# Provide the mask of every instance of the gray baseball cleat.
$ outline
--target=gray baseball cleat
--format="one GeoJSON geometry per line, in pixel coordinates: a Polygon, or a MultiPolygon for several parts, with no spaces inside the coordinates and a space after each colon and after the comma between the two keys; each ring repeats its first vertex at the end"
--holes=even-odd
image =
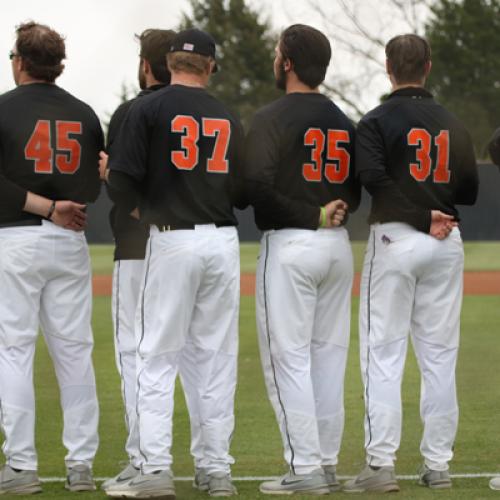
{"type": "Polygon", "coordinates": [[[419,479],[418,483],[419,485],[428,487],[432,489],[446,489],[452,487],[452,483],[448,471],[441,471],[433,470],[429,468],[424,464],[421,469],[419,473],[419,479]]]}
{"type": "Polygon", "coordinates": [[[327,484],[331,492],[335,492],[341,490],[341,485],[336,476],[336,466],[332,465],[325,465],[322,466],[327,484]]]}
{"type": "Polygon", "coordinates": [[[360,493],[369,491],[378,492],[396,492],[400,490],[395,475],[394,467],[386,466],[375,469],[367,465],[355,479],[347,481],[343,486],[343,491],[349,493],[360,493]]]}
{"type": "Polygon", "coordinates": [[[176,496],[172,472],[169,470],[161,470],[146,474],[140,473],[128,482],[123,484],[119,487],[114,487],[106,490],[106,494],[113,498],[135,498],[142,499],[147,498],[161,500],[175,500],[176,496]]]}
{"type": "Polygon", "coordinates": [[[495,490],[500,490],[500,476],[499,476],[492,478],[489,483],[489,485],[490,489],[495,490]]]}
{"type": "Polygon", "coordinates": [[[135,467],[130,463],[117,475],[103,482],[100,489],[106,490],[114,488],[118,486],[119,488],[123,484],[131,480],[140,473],[140,469],[135,467]]]}
{"type": "Polygon", "coordinates": [[[65,489],[73,492],[84,491],[92,491],[96,490],[95,484],[90,467],[84,464],[79,464],[74,466],[67,469],[67,476],[65,485],[65,489]]]}
{"type": "Polygon", "coordinates": [[[210,496],[219,497],[223,497],[237,495],[237,488],[233,485],[231,476],[229,473],[221,472],[216,472],[208,475],[208,492],[210,496]]]}
{"type": "Polygon", "coordinates": [[[41,485],[36,471],[24,470],[17,471],[11,468],[9,465],[5,464],[0,470],[0,495],[7,494],[17,494],[21,495],[38,493],[42,491],[41,485]]]}
{"type": "Polygon", "coordinates": [[[193,483],[193,487],[201,491],[209,491],[209,477],[205,468],[195,467],[195,473],[193,483]]]}
{"type": "Polygon", "coordinates": [[[263,482],[260,486],[260,492],[265,494],[284,495],[300,494],[307,495],[325,495],[330,493],[323,469],[321,468],[315,470],[308,474],[295,474],[290,472],[275,480],[263,482]]]}

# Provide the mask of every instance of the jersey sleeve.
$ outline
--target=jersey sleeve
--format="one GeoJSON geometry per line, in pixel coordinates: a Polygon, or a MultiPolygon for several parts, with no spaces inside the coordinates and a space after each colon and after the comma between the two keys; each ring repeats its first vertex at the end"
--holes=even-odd
{"type": "Polygon", "coordinates": [[[478,169],[473,146],[472,140],[468,132],[464,129],[464,134],[460,142],[460,147],[461,151],[460,156],[461,161],[457,173],[457,178],[455,190],[455,203],[465,205],[473,205],[476,201],[478,193],[479,182],[478,169]]]}
{"type": "Polygon", "coordinates": [[[244,178],[244,133],[243,128],[239,122],[235,123],[234,144],[234,153],[233,158],[234,164],[230,165],[230,180],[231,198],[233,206],[241,210],[245,209],[248,205],[248,200],[246,194],[244,178]]]}
{"type": "Polygon", "coordinates": [[[92,122],[93,132],[95,140],[96,151],[95,162],[95,168],[91,169],[87,177],[87,187],[85,195],[86,201],[93,202],[98,198],[100,192],[101,184],[99,172],[99,152],[104,150],[104,136],[101,125],[97,116],[93,113],[92,122]]]}
{"type": "Polygon", "coordinates": [[[500,127],[494,133],[488,145],[488,148],[491,159],[496,165],[500,167],[500,127]]]}
{"type": "Polygon", "coordinates": [[[426,233],[430,232],[431,216],[430,211],[418,207],[405,196],[388,173],[387,168],[387,159],[384,147],[384,139],[378,128],[375,119],[362,119],[358,126],[356,134],[356,174],[367,191],[383,205],[383,219],[378,222],[403,222],[411,225],[418,230],[426,233]]]}
{"type": "Polygon", "coordinates": [[[270,117],[257,116],[252,124],[245,141],[245,181],[249,203],[253,205],[256,211],[269,215],[270,219],[279,222],[282,226],[309,229],[318,229],[320,208],[301,201],[295,200],[279,192],[275,187],[275,181],[278,174],[280,143],[279,129],[275,125],[270,117]]]}
{"type": "Polygon", "coordinates": [[[16,211],[21,215],[23,211],[26,200],[27,190],[19,186],[15,183],[8,179],[5,173],[2,161],[3,156],[1,144],[0,145],[0,213],[16,211]]]}
{"type": "Polygon", "coordinates": [[[150,133],[148,123],[148,116],[141,102],[137,100],[127,113],[120,129],[116,140],[117,146],[110,157],[109,164],[110,170],[118,171],[127,175],[140,182],[144,179],[147,170],[148,152],[148,148],[150,140],[150,133]]]}

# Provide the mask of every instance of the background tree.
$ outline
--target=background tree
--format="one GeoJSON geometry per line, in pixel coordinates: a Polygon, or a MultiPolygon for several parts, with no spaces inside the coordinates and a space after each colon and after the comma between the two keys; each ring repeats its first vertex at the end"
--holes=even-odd
{"type": "Polygon", "coordinates": [[[434,93],[438,101],[456,114],[466,125],[472,136],[479,156],[485,156],[485,147],[493,130],[500,125],[500,62],[498,58],[500,51],[500,0],[437,0],[431,10],[432,14],[426,29],[426,34],[432,48],[433,66],[428,84],[429,89],[434,93]]]}
{"type": "Polygon", "coordinates": [[[379,0],[375,3],[364,0],[308,0],[303,7],[303,14],[299,11],[293,13],[294,18],[305,16],[309,18],[314,14],[314,25],[321,29],[329,38],[332,43],[333,57],[324,86],[324,91],[332,97],[353,119],[358,119],[378,103],[381,96],[391,89],[385,70],[385,45],[393,36],[404,33],[424,34],[426,17],[434,0],[379,0]]]}
{"type": "Polygon", "coordinates": [[[211,78],[210,91],[240,117],[244,126],[248,126],[252,116],[257,109],[271,101],[281,94],[276,88],[273,73],[274,48],[278,39],[271,31],[268,23],[259,19],[258,13],[250,8],[244,0],[190,0],[192,12],[191,16],[185,14],[179,29],[194,27],[207,31],[213,36],[217,44],[217,59],[220,71],[211,78]]]}

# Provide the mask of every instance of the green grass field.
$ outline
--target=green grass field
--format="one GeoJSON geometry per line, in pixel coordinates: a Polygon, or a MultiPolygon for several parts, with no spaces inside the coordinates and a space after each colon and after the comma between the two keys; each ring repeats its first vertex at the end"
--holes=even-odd
{"type": "MultiPolygon", "coordinates": [[[[493,242],[466,242],[464,246],[465,250],[465,269],[469,271],[481,271],[500,270],[500,242],[495,241],[493,242]]],[[[109,245],[95,245],[91,247],[91,255],[95,274],[111,274],[113,265],[111,255],[113,246],[109,245]]],[[[259,246],[257,243],[245,243],[241,245],[241,271],[245,273],[255,272],[255,269],[259,246]]],[[[354,241],[352,245],[354,257],[355,271],[361,271],[363,258],[366,246],[366,242],[354,241]]]]}
{"type": "MultiPolygon", "coordinates": [[[[458,385],[461,416],[451,473],[484,473],[500,471],[500,378],[498,367],[500,363],[500,296],[468,296],[464,299],[461,352],[458,367],[458,385]]],[[[270,476],[284,473],[286,469],[283,459],[279,434],[265,391],[258,355],[254,314],[254,298],[242,297],[240,323],[239,381],[236,404],[236,428],[232,448],[236,463],[233,468],[233,476],[270,476]]],[[[101,444],[94,466],[95,475],[102,478],[114,475],[121,467],[120,462],[127,459],[123,449],[125,430],[119,382],[114,363],[109,297],[97,297],[94,303],[95,364],[101,411],[100,428],[101,444]]],[[[37,443],[40,467],[39,472],[42,477],[64,477],[64,450],[61,443],[61,418],[56,381],[46,348],[41,340],[36,358],[37,424],[37,443]]],[[[355,475],[364,464],[362,423],[363,415],[362,388],[358,360],[357,317],[358,299],[353,301],[351,344],[345,390],[346,422],[342,449],[338,471],[340,475],[355,475]]],[[[397,474],[414,475],[420,465],[419,444],[421,429],[419,414],[419,378],[414,358],[410,353],[403,388],[404,414],[403,439],[397,462],[397,474]]],[[[453,491],[434,492],[418,487],[414,481],[401,481],[402,498],[447,498],[474,499],[500,497],[500,493],[491,492],[487,487],[488,479],[455,479],[453,491]]],[[[193,471],[189,451],[189,427],[182,391],[177,390],[174,423],[174,473],[178,476],[191,476],[193,471]]],[[[467,245],[467,269],[500,269],[500,243],[467,245]]],[[[104,493],[68,494],[60,481],[44,484],[43,498],[105,498],[104,493]]],[[[107,275],[111,269],[110,247],[92,247],[94,272],[107,275]]],[[[258,482],[237,482],[241,500],[265,498],[258,493],[258,482]]],[[[242,249],[242,268],[249,273],[255,268],[256,245],[244,245],[242,249]]],[[[200,499],[208,496],[193,490],[189,482],[179,481],[176,486],[178,499],[200,499]]],[[[359,267],[364,245],[357,242],[354,246],[359,267]]],[[[380,498],[380,495],[363,495],[362,498],[380,498]]],[[[344,494],[335,494],[336,498],[352,498],[344,494]]]]}

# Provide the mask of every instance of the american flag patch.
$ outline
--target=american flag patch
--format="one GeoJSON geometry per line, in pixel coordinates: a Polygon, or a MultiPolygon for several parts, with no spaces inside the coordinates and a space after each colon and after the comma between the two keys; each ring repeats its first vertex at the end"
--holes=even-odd
{"type": "Polygon", "coordinates": [[[193,51],[194,49],[194,45],[189,43],[184,43],[183,48],[183,50],[188,51],[193,51]]]}

